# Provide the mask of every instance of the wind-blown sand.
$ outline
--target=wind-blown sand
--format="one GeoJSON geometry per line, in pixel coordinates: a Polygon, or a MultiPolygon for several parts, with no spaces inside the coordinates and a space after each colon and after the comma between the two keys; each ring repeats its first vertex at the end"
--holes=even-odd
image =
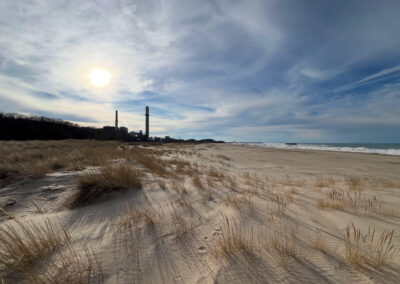
{"type": "MultiPolygon", "coordinates": [[[[104,283],[291,283],[295,282],[316,283],[397,283],[400,278],[400,255],[393,250],[400,248],[400,157],[372,154],[291,150],[282,150],[226,144],[202,144],[198,145],[180,145],[150,146],[156,149],[167,149],[161,158],[168,160],[178,158],[191,164],[184,174],[164,178],[153,174],[147,174],[143,181],[143,189],[111,194],[107,200],[73,210],[67,208],[68,201],[75,192],[79,178],[88,171],[57,171],[39,179],[24,178],[0,188],[0,206],[5,210],[0,217],[0,225],[13,224],[13,220],[42,222],[46,218],[64,227],[70,234],[73,245],[90,247],[100,260],[104,283]],[[352,224],[365,236],[369,227],[376,230],[372,247],[363,242],[360,249],[364,254],[357,263],[346,256],[345,235],[347,226],[352,224]],[[390,244],[394,246],[385,264],[378,263],[374,248],[383,230],[395,232],[390,244]]],[[[6,283],[16,281],[13,275],[0,272],[6,283]]],[[[147,171],[142,165],[131,164],[131,166],[147,171]]],[[[170,171],[177,170],[172,165],[170,171]]]]}

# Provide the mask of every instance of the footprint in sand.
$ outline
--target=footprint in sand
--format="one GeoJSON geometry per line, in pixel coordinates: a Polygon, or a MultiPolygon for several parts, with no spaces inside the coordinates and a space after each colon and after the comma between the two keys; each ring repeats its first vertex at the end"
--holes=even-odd
{"type": "Polygon", "coordinates": [[[198,249],[199,253],[203,254],[207,253],[207,251],[205,247],[204,246],[200,246],[198,249]]]}

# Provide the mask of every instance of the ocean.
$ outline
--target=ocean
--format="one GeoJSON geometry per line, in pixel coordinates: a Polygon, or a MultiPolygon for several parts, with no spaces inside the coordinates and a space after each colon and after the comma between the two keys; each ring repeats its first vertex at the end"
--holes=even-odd
{"type": "Polygon", "coordinates": [[[400,155],[400,143],[299,143],[296,145],[288,145],[284,143],[276,143],[254,142],[242,142],[240,143],[233,143],[235,144],[239,144],[256,146],[283,149],[303,149],[310,150],[333,151],[347,152],[368,153],[372,153],[388,155],[400,155]]]}

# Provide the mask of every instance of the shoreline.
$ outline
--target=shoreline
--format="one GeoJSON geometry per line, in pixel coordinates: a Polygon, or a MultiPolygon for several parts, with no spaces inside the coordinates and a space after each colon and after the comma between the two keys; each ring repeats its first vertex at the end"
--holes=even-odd
{"type": "Polygon", "coordinates": [[[241,145],[254,147],[269,148],[273,149],[290,150],[300,150],[311,151],[332,152],[353,153],[368,154],[372,154],[392,156],[400,156],[400,149],[391,148],[389,149],[380,149],[360,147],[346,147],[320,146],[313,146],[306,143],[299,143],[296,145],[285,145],[285,143],[267,143],[261,142],[257,143],[251,142],[225,142],[226,144],[241,145]],[[387,153],[386,151],[390,151],[392,153],[387,153]],[[272,144],[276,144],[275,148],[272,144]],[[343,150],[340,150],[334,148],[339,148],[343,150]]]}

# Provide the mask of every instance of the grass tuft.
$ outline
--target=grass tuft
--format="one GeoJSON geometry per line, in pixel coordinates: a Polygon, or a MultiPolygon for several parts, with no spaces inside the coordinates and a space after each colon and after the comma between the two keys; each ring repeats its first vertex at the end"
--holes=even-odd
{"type": "Polygon", "coordinates": [[[215,254],[219,257],[233,255],[240,251],[249,252],[247,253],[252,253],[253,248],[252,247],[252,242],[245,239],[243,231],[238,221],[234,218],[230,219],[225,215],[224,218],[220,224],[221,235],[217,241],[215,249],[215,254]]]}
{"type": "Polygon", "coordinates": [[[20,272],[21,273],[31,270],[35,262],[45,257],[58,248],[66,241],[66,236],[59,233],[59,228],[55,228],[49,219],[45,219],[44,225],[32,222],[23,223],[15,218],[12,222],[4,226],[0,227],[0,263],[12,271],[20,272]]]}
{"type": "Polygon", "coordinates": [[[79,255],[72,245],[71,238],[67,231],[61,227],[54,226],[49,219],[45,219],[42,224],[35,222],[28,222],[24,223],[19,220],[14,220],[10,223],[0,227],[0,254],[1,274],[15,280],[20,280],[25,279],[32,283],[44,284],[51,283],[102,283],[102,271],[100,262],[94,253],[87,248],[83,249],[85,255],[79,255]]]}
{"type": "Polygon", "coordinates": [[[99,172],[92,172],[83,176],[79,181],[79,185],[78,186],[79,190],[71,204],[71,208],[74,208],[87,205],[95,202],[111,192],[132,189],[138,189],[142,188],[141,173],[131,167],[124,165],[119,166],[106,166],[101,168],[99,172]]]}
{"type": "Polygon", "coordinates": [[[315,238],[312,242],[311,247],[319,251],[325,252],[326,250],[326,243],[324,239],[322,238],[321,233],[319,229],[317,229],[316,237],[315,238]]]}
{"type": "Polygon", "coordinates": [[[361,231],[352,223],[346,227],[345,240],[346,256],[346,260],[351,264],[358,267],[364,264],[369,264],[378,267],[385,264],[392,258],[395,251],[394,246],[392,243],[392,239],[394,234],[394,230],[388,231],[384,230],[379,238],[375,237],[375,230],[368,228],[368,231],[364,236],[361,231]]]}
{"type": "Polygon", "coordinates": [[[272,238],[272,248],[279,252],[282,256],[295,256],[296,254],[296,231],[293,229],[286,226],[285,226],[279,230],[274,232],[274,234],[272,238]]]}

